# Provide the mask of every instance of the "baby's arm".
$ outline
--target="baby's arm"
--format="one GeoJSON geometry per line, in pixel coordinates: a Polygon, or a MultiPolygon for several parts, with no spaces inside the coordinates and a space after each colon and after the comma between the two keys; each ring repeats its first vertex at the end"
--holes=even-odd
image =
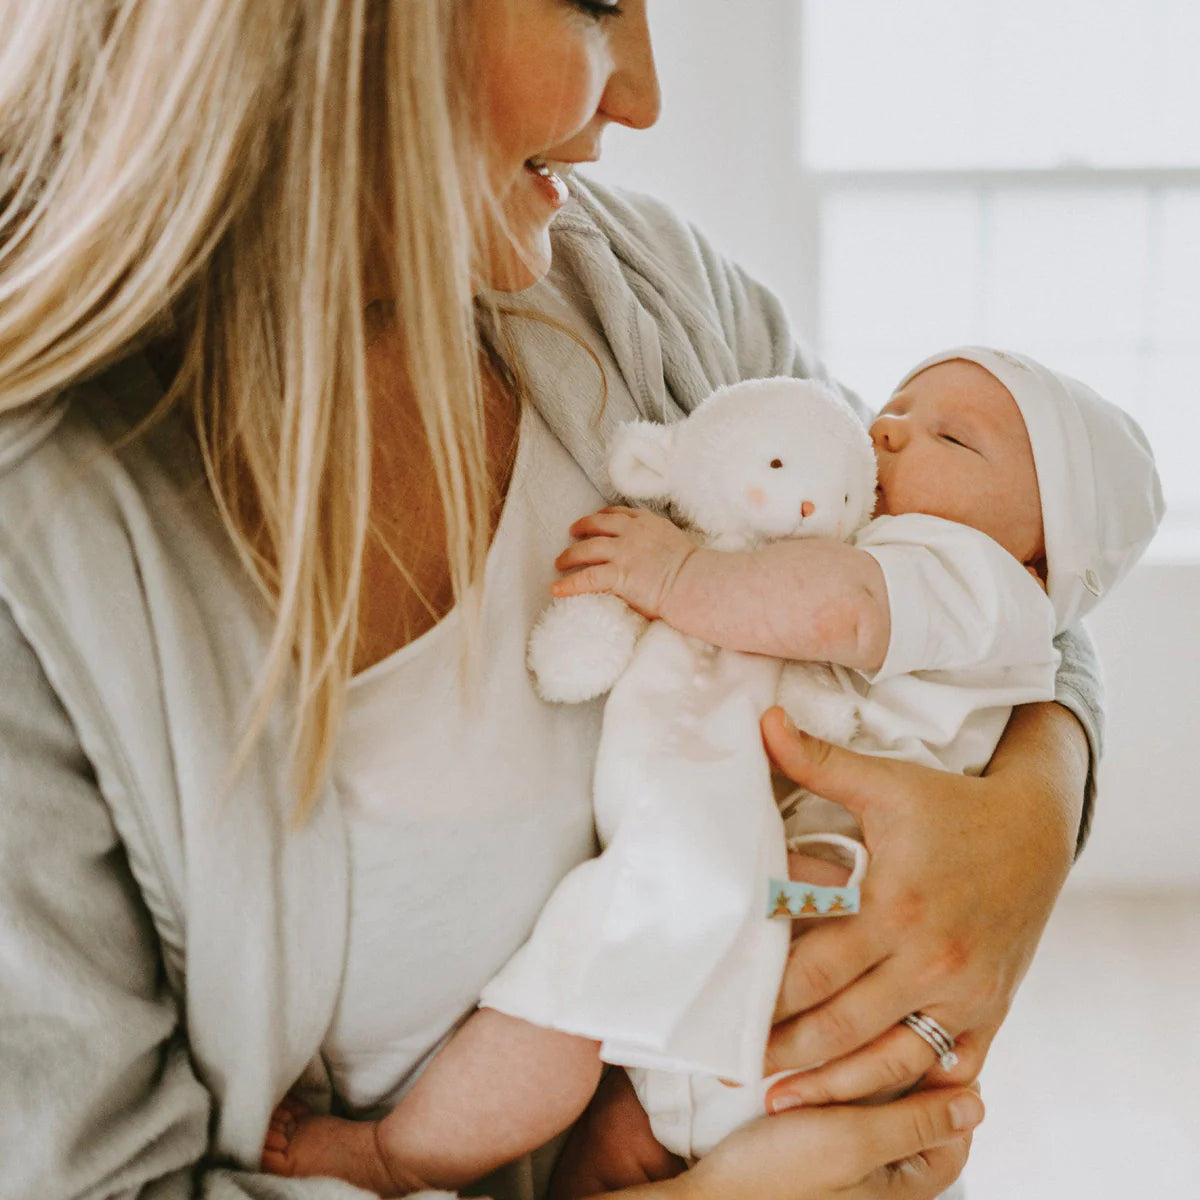
{"type": "Polygon", "coordinates": [[[427,1188],[456,1189],[544,1144],[576,1120],[591,1099],[600,1077],[598,1043],[539,1027],[489,1009],[477,1011],[436,1057],[392,1112],[377,1123],[311,1115],[289,1100],[277,1110],[264,1152],[263,1167],[277,1174],[293,1176],[331,1175],[385,1195],[402,1195],[427,1188]]]}
{"type": "Polygon", "coordinates": [[[556,597],[591,592],[613,592],[649,618],[660,618],[682,632],[726,648],[790,659],[825,661],[869,671],[879,669],[887,655],[891,624],[887,590],[882,570],[872,555],[843,543],[824,539],[786,539],[753,550],[733,552],[701,548],[669,520],[642,509],[610,507],[576,522],[569,532],[578,539],[557,558],[557,568],[573,572],[551,585],[556,597]]]}

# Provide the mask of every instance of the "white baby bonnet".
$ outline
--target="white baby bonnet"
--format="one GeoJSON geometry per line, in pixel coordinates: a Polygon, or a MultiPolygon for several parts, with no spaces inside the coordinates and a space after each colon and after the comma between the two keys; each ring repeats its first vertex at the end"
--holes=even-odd
{"type": "Polygon", "coordinates": [[[1023,355],[977,346],[963,346],[944,351],[923,361],[906,375],[897,390],[927,368],[947,361],[965,360],[982,366],[1009,390],[1019,407],[1030,438],[1040,491],[1047,563],[1047,591],[1055,611],[1058,632],[1074,624],[1133,567],[1151,540],[1164,513],[1164,502],[1151,448],[1141,428],[1127,413],[1075,379],[1052,370],[1023,355]]]}

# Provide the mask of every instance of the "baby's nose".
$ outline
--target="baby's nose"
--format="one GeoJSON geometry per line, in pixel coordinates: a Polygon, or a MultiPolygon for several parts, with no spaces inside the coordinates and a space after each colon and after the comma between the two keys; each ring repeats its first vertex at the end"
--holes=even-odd
{"type": "Polygon", "coordinates": [[[801,514],[803,518],[807,518],[812,515],[815,510],[815,504],[809,500],[804,500],[801,505],[801,514]]]}
{"type": "Polygon", "coordinates": [[[889,450],[896,450],[901,442],[903,437],[901,423],[895,418],[889,415],[882,415],[875,420],[870,427],[869,434],[876,448],[882,447],[889,450]]]}

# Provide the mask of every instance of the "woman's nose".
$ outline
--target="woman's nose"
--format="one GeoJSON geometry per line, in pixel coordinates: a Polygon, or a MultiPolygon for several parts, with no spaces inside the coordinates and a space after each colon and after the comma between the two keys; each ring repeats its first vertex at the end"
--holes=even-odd
{"type": "Polygon", "coordinates": [[[630,0],[618,22],[611,41],[614,65],[600,103],[601,112],[610,120],[635,129],[649,128],[657,121],[661,111],[661,94],[649,27],[646,0],[630,0]]]}

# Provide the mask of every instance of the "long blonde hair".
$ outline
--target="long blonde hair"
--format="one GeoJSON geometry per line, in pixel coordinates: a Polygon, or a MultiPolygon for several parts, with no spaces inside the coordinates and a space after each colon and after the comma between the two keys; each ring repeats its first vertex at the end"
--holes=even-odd
{"type": "Polygon", "coordinates": [[[327,771],[352,669],[364,547],[369,527],[371,433],[364,321],[368,273],[395,307],[402,360],[436,469],[454,594],[459,603],[476,592],[486,555],[489,511],[478,338],[473,312],[472,196],[481,197],[463,78],[471,51],[466,0],[186,0],[0,0],[0,284],[0,413],[93,375],[171,321],[183,358],[163,405],[191,411],[211,490],[235,548],[272,609],[274,624],[242,755],[286,683],[297,695],[293,740],[298,818],[312,809],[327,771]]]}

